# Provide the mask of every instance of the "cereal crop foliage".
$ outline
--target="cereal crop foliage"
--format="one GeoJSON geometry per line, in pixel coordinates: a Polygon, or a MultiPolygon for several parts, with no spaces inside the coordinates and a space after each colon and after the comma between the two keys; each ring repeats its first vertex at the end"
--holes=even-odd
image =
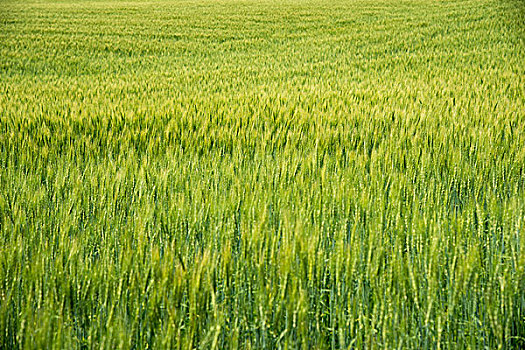
{"type": "Polygon", "coordinates": [[[441,349],[516,349],[525,347],[525,3],[519,0],[158,0],[142,1],[0,0],[0,348],[129,349],[163,348],[242,349],[441,349]]]}

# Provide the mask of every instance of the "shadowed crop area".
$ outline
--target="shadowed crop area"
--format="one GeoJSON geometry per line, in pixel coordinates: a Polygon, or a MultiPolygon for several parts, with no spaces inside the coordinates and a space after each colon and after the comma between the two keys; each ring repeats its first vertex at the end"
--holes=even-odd
{"type": "Polygon", "coordinates": [[[27,1],[0,0],[0,349],[135,349],[158,348],[189,349],[309,349],[516,349],[525,347],[525,2],[516,0],[376,0],[321,0],[27,1]]]}

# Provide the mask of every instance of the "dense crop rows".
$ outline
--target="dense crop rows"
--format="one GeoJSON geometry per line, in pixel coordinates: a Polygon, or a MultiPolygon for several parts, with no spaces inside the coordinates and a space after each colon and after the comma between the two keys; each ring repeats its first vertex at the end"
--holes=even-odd
{"type": "Polygon", "coordinates": [[[289,1],[219,0],[128,2],[86,1],[0,1],[0,348],[277,348],[517,348],[525,346],[525,5],[518,0],[289,1]]]}

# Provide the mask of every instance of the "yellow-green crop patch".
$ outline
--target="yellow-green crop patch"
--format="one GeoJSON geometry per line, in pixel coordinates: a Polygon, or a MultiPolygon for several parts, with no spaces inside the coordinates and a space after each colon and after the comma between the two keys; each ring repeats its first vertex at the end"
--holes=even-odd
{"type": "Polygon", "coordinates": [[[376,0],[322,0],[27,1],[0,0],[0,348],[204,348],[388,348],[524,348],[525,344],[525,4],[518,0],[376,0]]]}

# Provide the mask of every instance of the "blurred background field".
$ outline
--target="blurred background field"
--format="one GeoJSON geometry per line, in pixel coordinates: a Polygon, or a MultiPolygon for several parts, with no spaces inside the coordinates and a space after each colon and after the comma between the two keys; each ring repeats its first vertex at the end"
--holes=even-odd
{"type": "Polygon", "coordinates": [[[519,349],[525,345],[525,3],[519,0],[433,1],[423,0],[147,1],[0,1],[0,348],[291,348],[519,349]]]}

